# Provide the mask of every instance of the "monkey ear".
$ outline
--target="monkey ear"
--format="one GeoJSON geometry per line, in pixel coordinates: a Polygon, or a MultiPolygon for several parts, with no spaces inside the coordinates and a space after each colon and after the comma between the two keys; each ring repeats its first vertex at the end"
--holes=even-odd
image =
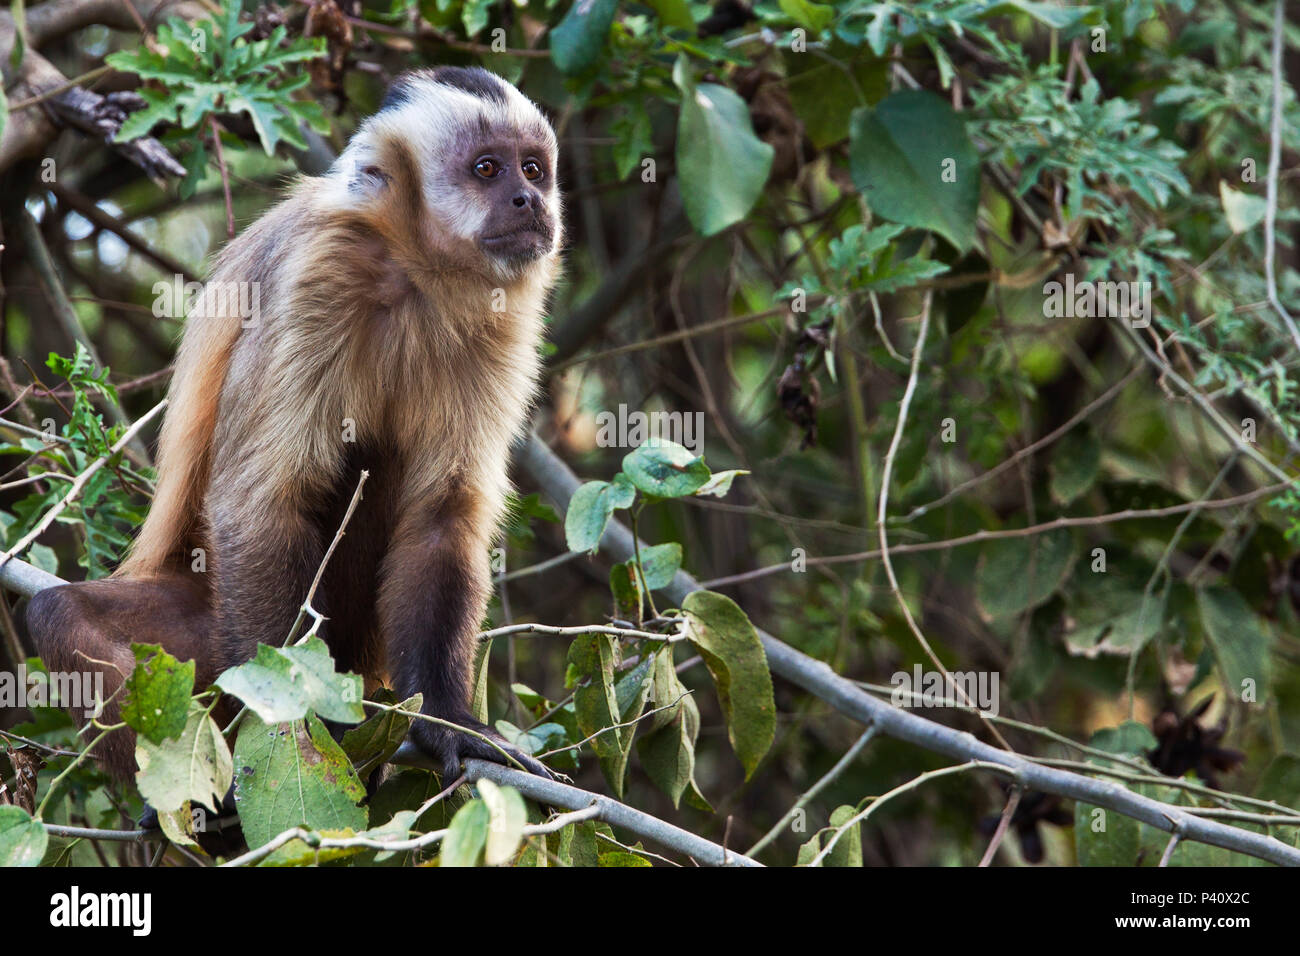
{"type": "Polygon", "coordinates": [[[377,195],[387,188],[390,178],[379,165],[364,159],[354,167],[348,182],[348,188],[349,192],[359,197],[367,197],[377,195]]]}

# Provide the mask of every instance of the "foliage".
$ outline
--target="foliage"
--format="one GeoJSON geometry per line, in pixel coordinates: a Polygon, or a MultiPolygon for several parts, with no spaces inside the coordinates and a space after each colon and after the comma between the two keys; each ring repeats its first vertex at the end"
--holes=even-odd
{"type": "MultiPolygon", "coordinates": [[[[1136,792],[1184,806],[1276,813],[1300,803],[1300,678],[1294,673],[1300,496],[1292,482],[1300,436],[1297,346],[1276,304],[1300,314],[1295,160],[1300,101],[1282,84],[1282,169],[1273,213],[1266,182],[1272,118],[1271,5],[1183,0],[848,0],[763,2],[739,23],[698,2],[391,0],[364,3],[347,30],[310,36],[301,10],[270,27],[232,0],[212,20],[170,21],[104,59],[145,83],[119,141],[160,129],[188,166],[181,210],[161,209],[145,182],[85,191],[130,218],[154,247],[222,225],[202,191],[216,125],[230,151],[236,184],[281,176],[306,123],[339,145],[380,103],[383,77],[411,66],[477,62],[506,76],[561,121],[569,277],[550,308],[547,379],[536,427],[588,480],[558,509],[524,468],[505,525],[490,625],[534,621],[589,627],[570,638],[499,636],[480,649],[474,711],[512,743],[580,781],[702,834],[758,839],[842,757],[861,729],[773,679],[755,621],[835,670],[875,687],[930,663],[910,625],[954,671],[1000,676],[1001,728],[1021,754],[1079,761],[1136,792]],[[596,416],[627,405],[707,420],[696,441],[594,439],[596,416]],[[1067,280],[1071,289],[1129,283],[1149,313],[1099,314],[1096,298],[1052,299],[1067,280]],[[600,542],[622,520],[641,541],[630,559],[605,567],[600,542]],[[1169,727],[1186,729],[1194,759],[1167,760],[1169,727]],[[897,589],[878,564],[881,501],[897,589]],[[688,567],[706,586],[682,597],[688,567]]],[[[394,755],[423,701],[371,694],[316,640],[269,648],[201,688],[184,662],[141,646],[122,718],[139,732],[139,786],[176,842],[203,840],[194,823],[234,785],[249,848],[301,826],[264,864],[649,865],[654,857],[601,822],[577,821],[546,835],[524,831],[545,815],[514,790],[485,783],[440,800],[437,776],[409,767],[368,791],[371,774],[394,755]],[[403,840],[446,830],[416,851],[321,845],[332,839],[403,840]],[[248,711],[236,726],[220,727],[211,714],[223,694],[248,711]]],[[[874,744],[807,804],[807,828],[781,827],[765,862],[855,866],[880,862],[975,863],[1000,803],[961,774],[931,779],[932,755],[874,744]],[[908,779],[935,790],[876,802],[908,779]]],[[[11,548],[123,434],[97,409],[120,397],[108,373],[81,348],[48,367],[68,384],[62,407],[36,392],[25,401],[61,425],[54,441],[5,426],[1,450],[37,481],[8,489],[0,515],[11,548]]],[[[1169,843],[1150,826],[1054,795],[1025,794],[999,858],[1016,864],[1155,865],[1169,843]]],[[[116,454],[24,559],[99,578],[119,560],[151,490],[148,470],[116,454]]],[[[48,837],[39,823],[113,824],[116,790],[89,761],[51,755],[33,808],[0,807],[0,862],[95,862],[84,845],[48,837]]],[[[137,354],[138,327],[112,302],[147,302],[150,266],[115,263],[61,219],[41,226],[62,241],[68,281],[86,285],[82,317],[119,374],[146,375],[165,359],[137,354]]],[[[24,300],[9,308],[7,354],[48,352],[41,314],[24,300]]],[[[62,712],[38,706],[20,734],[54,749],[86,747],[62,712]]],[[[1227,851],[1181,842],[1172,865],[1242,862],[1227,851]]],[[[249,222],[266,207],[265,194],[237,186],[229,213],[249,222]]],[[[1287,55],[1300,49],[1300,28],[1286,24],[1287,55]]],[[[1300,827],[1274,826],[1274,835],[1296,846],[1300,827]]]]}

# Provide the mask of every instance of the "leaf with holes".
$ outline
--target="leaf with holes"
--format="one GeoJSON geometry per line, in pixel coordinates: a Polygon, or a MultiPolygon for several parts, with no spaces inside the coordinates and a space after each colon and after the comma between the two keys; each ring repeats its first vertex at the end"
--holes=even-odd
{"type": "Polygon", "coordinates": [[[367,827],[367,810],[359,804],[367,794],[350,761],[317,717],[309,715],[306,720],[268,724],[249,713],[241,724],[234,752],[236,797],[243,832],[250,849],[263,845],[279,833],[298,825],[318,830],[350,830],[357,833],[367,827]]]}

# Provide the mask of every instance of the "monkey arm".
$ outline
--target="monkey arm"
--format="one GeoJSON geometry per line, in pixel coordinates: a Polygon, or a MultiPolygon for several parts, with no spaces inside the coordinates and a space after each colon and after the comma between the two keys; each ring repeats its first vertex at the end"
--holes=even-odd
{"type": "MultiPolygon", "coordinates": [[[[401,519],[385,563],[379,598],[380,625],[385,635],[388,670],[399,697],[423,694],[422,712],[469,728],[488,737],[530,771],[552,777],[547,767],[514,747],[471,715],[468,704],[471,672],[478,627],[488,599],[490,584],[486,538],[469,515],[458,513],[455,500],[438,509],[410,509],[401,519]]],[[[410,734],[418,747],[443,762],[445,780],[458,776],[462,759],[479,758],[506,764],[502,752],[481,739],[426,721],[415,721],[410,734]]]]}

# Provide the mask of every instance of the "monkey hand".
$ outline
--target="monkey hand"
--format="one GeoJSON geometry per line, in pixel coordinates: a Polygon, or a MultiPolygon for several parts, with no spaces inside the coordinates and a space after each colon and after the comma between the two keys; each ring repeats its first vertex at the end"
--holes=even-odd
{"type": "Polygon", "coordinates": [[[439,724],[420,720],[414,722],[411,729],[411,739],[422,751],[439,761],[443,769],[443,784],[460,776],[462,761],[469,759],[482,759],[516,769],[522,768],[534,774],[550,779],[557,779],[557,774],[539,761],[508,742],[493,729],[467,715],[443,718],[475,733],[468,733],[439,724]]]}

